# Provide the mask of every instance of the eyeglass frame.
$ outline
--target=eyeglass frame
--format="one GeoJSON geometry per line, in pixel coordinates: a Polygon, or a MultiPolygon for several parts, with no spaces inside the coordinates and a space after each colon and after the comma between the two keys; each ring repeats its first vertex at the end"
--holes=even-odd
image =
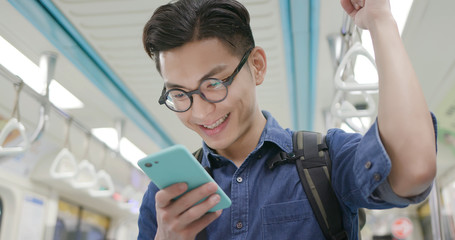
{"type": "Polygon", "coordinates": [[[203,79],[199,85],[197,89],[187,92],[183,90],[178,89],[187,95],[190,100],[189,106],[186,110],[180,111],[173,109],[166,104],[166,100],[168,95],[170,91],[175,89],[166,90],[166,86],[163,86],[162,94],[157,102],[161,105],[165,104],[169,109],[175,112],[186,112],[191,108],[193,103],[193,99],[192,95],[196,94],[206,101],[212,103],[217,103],[225,100],[228,94],[228,88],[232,83],[236,75],[240,72],[247,60],[254,47],[252,47],[246,51],[239,63],[231,75],[226,78],[222,80],[215,78],[211,78],[203,79]],[[206,98],[201,92],[200,88],[206,80],[217,80],[221,82],[226,88],[226,95],[220,100],[212,101],[206,98]]]}

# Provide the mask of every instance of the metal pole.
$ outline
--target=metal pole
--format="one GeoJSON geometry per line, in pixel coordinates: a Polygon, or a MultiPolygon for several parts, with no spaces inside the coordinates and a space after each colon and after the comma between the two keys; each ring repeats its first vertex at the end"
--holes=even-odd
{"type": "Polygon", "coordinates": [[[31,138],[31,143],[36,142],[42,135],[46,127],[48,120],[49,116],[49,86],[52,79],[54,78],[56,62],[57,58],[57,54],[53,52],[44,52],[40,58],[40,68],[39,72],[41,81],[46,84],[43,94],[44,95],[44,99],[41,103],[40,113],[40,117],[38,125],[33,134],[31,138]]]}
{"type": "Polygon", "coordinates": [[[343,16],[343,20],[341,29],[342,41],[339,57],[340,61],[343,58],[345,54],[348,50],[350,46],[351,40],[355,26],[355,25],[351,17],[346,13],[344,13],[343,16]]]}
{"type": "Polygon", "coordinates": [[[123,139],[124,134],[124,130],[125,120],[123,119],[117,119],[115,122],[115,128],[117,132],[118,136],[117,142],[117,146],[116,151],[119,156],[120,154],[120,144],[122,137],[123,139]]]}
{"type": "Polygon", "coordinates": [[[434,180],[433,185],[433,187],[430,193],[429,200],[430,211],[431,217],[431,221],[433,240],[443,240],[441,221],[440,210],[440,205],[439,188],[436,180],[434,180]]]}

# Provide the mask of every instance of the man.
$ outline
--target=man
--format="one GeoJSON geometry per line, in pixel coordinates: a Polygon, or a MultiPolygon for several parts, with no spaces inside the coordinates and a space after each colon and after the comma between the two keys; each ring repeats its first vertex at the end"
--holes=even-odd
{"type": "MultiPolygon", "coordinates": [[[[172,200],[186,191],[186,184],[179,183],[161,190],[151,183],[144,196],[139,219],[139,239],[194,239],[205,227],[208,239],[324,239],[300,182],[295,165],[286,163],[270,171],[265,165],[266,160],[281,151],[292,152],[292,131],[280,127],[270,113],[260,110],[256,98],[255,87],[263,83],[267,68],[265,51],[260,47],[255,46],[250,27],[248,12],[241,4],[233,0],[182,0],[159,7],[145,26],[143,38],[144,47],[149,56],[156,61],[156,66],[164,80],[164,89],[159,102],[174,111],[183,124],[200,135],[203,140],[203,165],[211,168],[216,182],[230,196],[232,203],[230,208],[211,213],[206,212],[219,202],[219,196],[215,194],[216,186],[207,184],[186,193],[177,200],[172,200]],[[206,201],[193,205],[206,197],[206,201]]],[[[359,27],[370,30],[373,41],[379,75],[380,101],[377,121],[363,137],[358,134],[349,134],[337,129],[328,130],[326,139],[332,161],[332,184],[340,202],[343,214],[343,225],[350,239],[358,239],[357,208],[380,208],[403,207],[423,200],[429,192],[436,173],[436,159],[435,126],[413,69],[403,46],[387,0],[342,0],[341,4],[359,27]]]]}

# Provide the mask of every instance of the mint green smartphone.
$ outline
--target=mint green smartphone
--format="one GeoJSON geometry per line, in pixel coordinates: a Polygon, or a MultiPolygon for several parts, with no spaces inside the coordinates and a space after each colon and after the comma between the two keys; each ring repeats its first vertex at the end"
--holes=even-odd
{"type": "MultiPolygon", "coordinates": [[[[161,189],[165,188],[173,184],[183,182],[187,183],[189,191],[202,185],[209,182],[215,182],[209,174],[187,149],[187,148],[182,145],[175,145],[158,152],[150,155],[138,161],[139,166],[147,175],[156,186],[161,189]]],[[[231,201],[228,196],[224,193],[222,189],[218,186],[217,194],[220,196],[220,202],[208,211],[213,212],[222,209],[230,207],[231,201]]]]}

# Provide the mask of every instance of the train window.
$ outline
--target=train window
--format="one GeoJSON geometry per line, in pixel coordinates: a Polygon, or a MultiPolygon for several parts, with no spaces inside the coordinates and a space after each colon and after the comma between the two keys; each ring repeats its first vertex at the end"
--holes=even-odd
{"type": "Polygon", "coordinates": [[[75,205],[63,201],[59,201],[57,220],[55,228],[53,240],[77,239],[78,230],[79,212],[79,207],[75,205]]]}
{"type": "Polygon", "coordinates": [[[74,205],[70,203],[59,200],[59,207],[56,225],[55,228],[53,240],[66,240],[70,239],[85,240],[102,240],[104,239],[110,224],[110,219],[106,217],[82,208],[82,207],[74,205]]]}
{"type": "Polygon", "coordinates": [[[81,236],[80,240],[101,240],[105,239],[105,236],[109,227],[110,222],[109,218],[82,208],[81,219],[80,230],[81,236]]]}

